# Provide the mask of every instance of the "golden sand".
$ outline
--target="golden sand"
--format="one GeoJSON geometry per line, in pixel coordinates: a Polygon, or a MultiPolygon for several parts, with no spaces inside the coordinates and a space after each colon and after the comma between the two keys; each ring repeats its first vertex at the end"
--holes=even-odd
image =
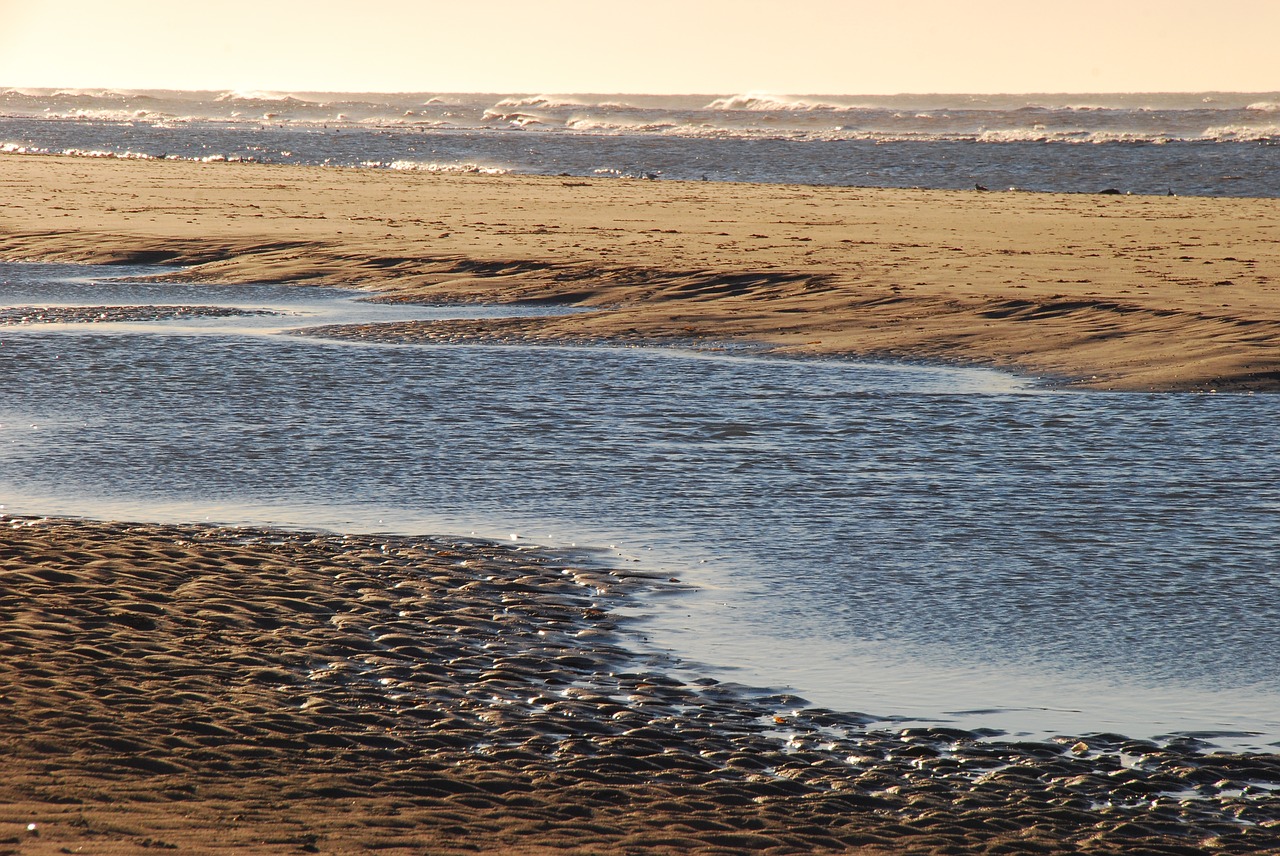
{"type": "Polygon", "coordinates": [[[467,541],[0,517],[0,853],[351,853],[804,854],[825,852],[906,853],[1262,853],[1280,847],[1280,803],[1267,788],[1280,782],[1280,757],[1212,755],[1105,734],[1043,743],[988,744],[956,728],[871,729],[868,718],[806,707],[800,699],[670,675],[662,659],[629,653],[613,612],[633,591],[671,584],[604,569],[567,567],[539,551],[467,541]]]}
{"type": "Polygon", "coordinates": [[[1280,200],[960,192],[412,173],[264,165],[78,159],[0,155],[0,259],[168,262],[195,266],[187,275],[211,281],[269,280],[347,285],[428,301],[566,300],[602,311],[525,323],[523,334],[556,338],[739,339],[766,343],[790,352],[851,354],[993,365],[1107,390],[1280,389],[1280,200]]]}

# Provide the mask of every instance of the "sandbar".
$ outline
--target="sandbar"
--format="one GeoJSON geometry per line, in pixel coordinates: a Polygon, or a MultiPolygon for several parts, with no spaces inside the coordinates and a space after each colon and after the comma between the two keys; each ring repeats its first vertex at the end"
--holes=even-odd
{"type": "MultiPolygon", "coordinates": [[[[1140,391],[1274,391],[1280,388],[1280,200],[878,189],[522,176],[481,176],[312,167],[1,155],[0,259],[147,262],[192,266],[182,276],[212,282],[266,281],[352,286],[410,302],[560,301],[597,311],[499,325],[499,335],[530,340],[752,341],[786,353],[847,355],[1001,367],[1083,388],[1140,391]]],[[[429,324],[384,332],[395,342],[428,338],[429,324]]]]}

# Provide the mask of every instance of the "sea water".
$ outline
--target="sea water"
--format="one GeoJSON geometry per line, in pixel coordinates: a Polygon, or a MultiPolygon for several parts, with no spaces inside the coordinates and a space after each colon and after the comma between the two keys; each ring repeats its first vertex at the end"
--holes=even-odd
{"type": "Polygon", "coordinates": [[[867,713],[889,723],[944,723],[1003,730],[1009,737],[1116,731],[1139,737],[1195,735],[1219,746],[1274,752],[1280,742],[1280,395],[1081,394],[986,370],[763,357],[747,352],[660,348],[357,344],[293,335],[287,331],[318,323],[444,317],[478,309],[369,305],[344,292],[251,285],[230,287],[112,280],[91,267],[0,264],[0,318],[29,320],[0,327],[0,505],[19,513],[483,536],[546,545],[569,560],[605,560],[681,579],[679,592],[645,600],[632,609],[633,643],[679,667],[752,686],[788,687],[815,704],[867,713]],[[134,307],[127,321],[96,321],[74,307],[134,307]],[[190,315],[147,314],[146,306],[192,306],[190,315]],[[258,314],[201,315],[209,305],[258,314]]]}
{"type": "Polygon", "coordinates": [[[322,165],[351,168],[789,183],[832,185],[1050,191],[1280,197],[1280,93],[1007,95],[791,96],[754,93],[718,96],[285,93],[0,89],[0,152],[322,165]]]}

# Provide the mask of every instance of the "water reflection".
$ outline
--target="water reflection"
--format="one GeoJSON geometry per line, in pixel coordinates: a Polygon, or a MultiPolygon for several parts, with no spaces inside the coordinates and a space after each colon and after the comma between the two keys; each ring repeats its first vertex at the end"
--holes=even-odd
{"type": "MultiPolygon", "coordinates": [[[[1280,508],[1280,398],[1274,396],[1090,395],[1046,392],[1000,373],[643,349],[361,345],[269,335],[281,321],[234,318],[120,327],[87,324],[0,331],[0,491],[14,511],[285,524],[347,530],[462,532],[561,544],[616,545],[615,558],[678,575],[700,591],[644,606],[651,643],[724,668],[740,680],[793,685],[817,703],[880,714],[927,717],[1029,732],[1112,730],[1143,736],[1175,732],[1258,732],[1233,742],[1259,748],[1280,739],[1280,692],[1274,650],[1280,646],[1280,558],[1274,521],[1280,508]]],[[[245,287],[244,303],[292,312],[326,294],[245,287]]],[[[205,287],[148,285],[147,301],[171,304],[176,289],[206,304],[224,298],[205,287]]],[[[332,324],[348,308],[310,306],[308,314],[332,324]]],[[[70,301],[107,292],[63,281],[70,301]]],[[[141,293],[117,282],[119,300],[141,303],[141,293]]],[[[43,288],[27,281],[14,294],[43,288]]]]}

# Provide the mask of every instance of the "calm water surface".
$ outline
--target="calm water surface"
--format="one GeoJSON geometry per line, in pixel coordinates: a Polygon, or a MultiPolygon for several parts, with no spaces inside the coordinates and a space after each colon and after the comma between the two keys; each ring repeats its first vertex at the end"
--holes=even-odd
{"type": "Polygon", "coordinates": [[[467,533],[607,551],[612,559],[678,576],[698,590],[643,604],[636,627],[651,645],[719,677],[755,685],[790,686],[813,703],[886,717],[999,728],[1014,736],[1117,731],[1136,736],[1200,733],[1218,745],[1276,751],[1280,737],[1280,396],[1082,394],[1047,390],[1001,373],[658,349],[485,346],[372,346],[277,334],[314,323],[470,314],[476,310],[370,305],[341,292],[262,286],[219,287],[110,281],[89,268],[0,264],[0,305],[216,304],[277,314],[148,322],[0,325],[0,501],[9,512],[276,524],[353,531],[467,533]]]}

